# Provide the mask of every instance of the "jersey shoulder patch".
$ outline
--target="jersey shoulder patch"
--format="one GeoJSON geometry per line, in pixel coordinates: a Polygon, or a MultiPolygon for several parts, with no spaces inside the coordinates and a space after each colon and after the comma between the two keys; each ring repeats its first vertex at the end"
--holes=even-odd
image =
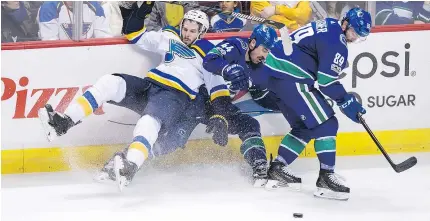
{"type": "Polygon", "coordinates": [[[209,41],[205,39],[198,39],[194,44],[189,47],[193,49],[203,58],[209,53],[210,49],[211,51],[214,47],[214,45],[209,41]]]}
{"type": "Polygon", "coordinates": [[[226,40],[231,43],[237,45],[235,46],[244,50],[247,50],[248,48],[248,39],[246,38],[234,37],[230,37],[232,38],[227,38],[226,40]]]}
{"type": "Polygon", "coordinates": [[[167,26],[163,28],[162,29],[163,33],[164,31],[172,33],[178,37],[180,36],[179,30],[172,26],[167,26]]]}

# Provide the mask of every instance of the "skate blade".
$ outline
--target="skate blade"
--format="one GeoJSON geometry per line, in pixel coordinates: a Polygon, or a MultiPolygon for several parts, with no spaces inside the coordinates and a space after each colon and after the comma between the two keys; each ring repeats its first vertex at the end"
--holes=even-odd
{"type": "Polygon", "coordinates": [[[54,128],[48,124],[50,117],[49,119],[49,115],[45,108],[44,107],[40,109],[39,108],[38,113],[39,119],[41,123],[45,133],[47,140],[50,142],[54,141],[57,137],[58,137],[54,128]]]}
{"type": "Polygon", "coordinates": [[[290,183],[288,184],[282,183],[277,180],[268,180],[267,184],[265,185],[265,189],[268,190],[273,190],[283,188],[287,188],[285,189],[296,191],[300,191],[301,189],[301,183],[290,183]]]}
{"type": "Polygon", "coordinates": [[[106,172],[103,172],[99,171],[95,176],[94,174],[93,180],[100,183],[107,183],[114,182],[117,180],[113,180],[108,176],[110,175],[106,172]]]}
{"type": "Polygon", "coordinates": [[[265,187],[268,181],[267,179],[255,179],[253,186],[257,188],[260,188],[265,187]]]}
{"type": "Polygon", "coordinates": [[[119,156],[115,156],[114,159],[114,170],[117,184],[119,189],[121,193],[122,192],[126,183],[126,179],[125,177],[120,175],[120,169],[123,169],[123,165],[122,158],[119,156]]]}
{"type": "Polygon", "coordinates": [[[330,199],[337,200],[341,200],[345,201],[349,199],[349,193],[339,192],[335,192],[331,190],[324,188],[316,188],[318,189],[314,192],[314,196],[320,198],[330,199]]]}

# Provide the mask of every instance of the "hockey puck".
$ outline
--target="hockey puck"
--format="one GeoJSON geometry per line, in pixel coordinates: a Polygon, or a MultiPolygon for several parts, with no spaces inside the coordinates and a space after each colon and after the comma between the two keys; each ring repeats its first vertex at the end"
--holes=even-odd
{"type": "Polygon", "coordinates": [[[303,218],[303,214],[301,213],[293,213],[293,217],[296,218],[303,218]]]}

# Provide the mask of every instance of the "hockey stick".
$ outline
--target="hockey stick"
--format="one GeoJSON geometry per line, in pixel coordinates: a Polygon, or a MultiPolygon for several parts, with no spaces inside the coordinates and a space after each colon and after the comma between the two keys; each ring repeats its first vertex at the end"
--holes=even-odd
{"type": "MultiPolygon", "coordinates": [[[[255,16],[242,14],[241,13],[233,12],[229,12],[227,13],[231,15],[234,17],[241,18],[272,26],[276,27],[279,30],[281,37],[283,47],[285,55],[291,55],[293,51],[292,41],[291,40],[289,34],[288,28],[282,23],[271,20],[269,20],[255,16]]],[[[202,11],[207,12],[211,11],[219,13],[228,14],[220,9],[206,6],[199,6],[199,7],[202,11]]],[[[183,4],[179,4],[176,0],[172,2],[164,2],[167,3],[173,4],[184,5],[188,3],[183,4]]]]}
{"type": "MultiPolygon", "coordinates": [[[[278,111],[247,111],[245,112],[239,112],[237,113],[244,114],[263,114],[278,113],[282,113],[278,111]]],[[[121,125],[130,126],[134,126],[137,124],[131,123],[124,123],[112,120],[108,120],[108,122],[109,122],[121,125]]],[[[204,117],[196,117],[196,119],[201,119],[204,117]]]]}
{"type": "Polygon", "coordinates": [[[402,172],[409,169],[417,164],[417,158],[413,156],[402,162],[398,164],[395,164],[382,146],[376,137],[366,123],[361,114],[358,114],[358,118],[360,122],[366,130],[369,135],[370,135],[372,139],[389,163],[394,170],[398,173],[402,172]]]}

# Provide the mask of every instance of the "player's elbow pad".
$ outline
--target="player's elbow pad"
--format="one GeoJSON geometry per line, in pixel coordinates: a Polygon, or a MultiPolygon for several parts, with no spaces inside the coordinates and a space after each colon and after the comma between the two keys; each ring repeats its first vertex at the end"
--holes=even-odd
{"type": "Polygon", "coordinates": [[[213,54],[210,54],[206,55],[203,61],[203,68],[207,71],[213,73],[213,74],[222,76],[222,70],[225,65],[222,64],[224,63],[219,60],[221,60],[218,55],[213,54]]]}

